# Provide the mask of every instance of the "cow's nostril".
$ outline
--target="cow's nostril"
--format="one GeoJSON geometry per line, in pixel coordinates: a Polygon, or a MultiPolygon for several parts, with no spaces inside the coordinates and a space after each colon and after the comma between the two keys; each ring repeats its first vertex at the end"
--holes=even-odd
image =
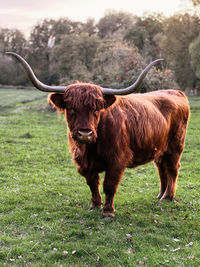
{"type": "Polygon", "coordinates": [[[78,134],[82,137],[91,137],[93,135],[93,131],[92,131],[88,129],[80,129],[82,130],[78,130],[78,134]]]}

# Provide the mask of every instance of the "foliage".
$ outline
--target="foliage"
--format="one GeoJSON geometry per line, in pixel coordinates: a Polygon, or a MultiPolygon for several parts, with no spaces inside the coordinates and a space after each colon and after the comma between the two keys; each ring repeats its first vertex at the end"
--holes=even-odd
{"type": "Polygon", "coordinates": [[[27,78],[24,74],[23,70],[15,63],[9,58],[5,56],[1,56],[0,59],[0,84],[13,85],[19,85],[17,84],[23,85],[27,82],[27,78]],[[9,78],[12,77],[12,79],[9,78]]]}
{"type": "Polygon", "coordinates": [[[0,30],[0,53],[4,53],[10,51],[14,51],[20,54],[21,54],[26,44],[26,40],[23,34],[19,30],[15,29],[9,29],[5,28],[0,30]]]}
{"type": "Polygon", "coordinates": [[[120,43],[107,43],[101,45],[97,51],[97,55],[95,59],[95,77],[96,83],[104,85],[108,87],[110,85],[116,87],[117,84],[120,87],[124,86],[127,80],[130,82],[132,82],[137,78],[138,74],[141,70],[142,58],[138,51],[136,47],[131,48],[127,46],[120,43]]]}
{"type": "Polygon", "coordinates": [[[108,13],[97,23],[98,34],[101,39],[113,39],[113,35],[117,33],[115,32],[123,32],[129,28],[132,24],[134,20],[134,17],[130,14],[122,12],[117,12],[113,11],[108,13]]]}
{"type": "Polygon", "coordinates": [[[8,29],[4,28],[6,29],[0,29],[0,80],[0,84],[4,84],[8,85],[9,84],[14,85],[21,84],[21,85],[25,84],[27,79],[19,66],[11,61],[11,59],[6,57],[4,54],[9,51],[14,51],[20,54],[22,54],[27,45],[25,37],[19,30],[15,29],[8,29]],[[12,76],[10,74],[12,73],[12,76]],[[12,80],[10,78],[12,77],[12,80]]]}
{"type": "Polygon", "coordinates": [[[194,71],[197,78],[200,79],[200,34],[190,45],[189,50],[191,58],[191,65],[194,71]]]}
{"type": "Polygon", "coordinates": [[[169,69],[160,70],[155,68],[153,68],[153,69],[149,74],[147,77],[147,81],[146,82],[147,86],[146,90],[142,90],[145,91],[152,91],[152,88],[154,88],[154,90],[165,89],[171,89],[169,88],[179,89],[179,87],[175,81],[175,77],[173,71],[172,71],[169,69]]]}
{"type": "Polygon", "coordinates": [[[153,266],[200,266],[199,186],[200,156],[199,150],[200,142],[199,128],[200,122],[200,97],[194,97],[190,99],[192,113],[186,141],[186,146],[181,161],[181,166],[175,203],[161,202],[155,197],[159,190],[159,180],[154,165],[150,164],[134,169],[127,169],[116,196],[116,217],[110,220],[102,219],[100,211],[89,212],[90,196],[89,189],[83,178],[79,176],[68,152],[66,127],[63,117],[58,117],[56,113],[47,112],[46,94],[35,90],[13,90],[0,89],[0,144],[1,148],[0,155],[0,266],[43,266],[47,267],[54,266],[83,266],[105,266],[138,266],[142,265],[153,266]]]}
{"type": "Polygon", "coordinates": [[[164,32],[165,35],[162,41],[161,46],[162,47],[164,56],[166,57],[170,67],[175,73],[176,79],[178,83],[182,89],[192,88],[195,83],[196,79],[195,75],[191,67],[190,61],[189,48],[190,43],[198,36],[199,32],[199,18],[194,15],[192,16],[188,14],[182,15],[175,15],[171,17],[165,21],[164,32]]]}
{"type": "MultiPolygon", "coordinates": [[[[108,43],[100,46],[95,59],[95,66],[94,64],[95,74],[94,79],[95,83],[108,87],[119,88],[126,87],[132,84],[136,80],[140,73],[145,67],[147,63],[141,56],[138,50],[135,46],[130,47],[124,44],[120,43],[108,43]]],[[[141,86],[140,91],[144,92],[152,90],[156,90],[160,88],[173,88],[178,86],[174,82],[174,77],[172,71],[167,69],[163,71],[153,68],[141,86]]]]}
{"type": "Polygon", "coordinates": [[[64,36],[60,44],[55,46],[52,53],[54,62],[57,62],[57,67],[62,78],[69,83],[70,81],[79,80],[90,80],[90,72],[92,68],[93,64],[93,59],[95,55],[98,45],[98,37],[94,35],[89,36],[89,33],[81,33],[78,37],[76,34],[66,35],[64,36]]]}
{"type": "Polygon", "coordinates": [[[144,46],[145,46],[148,41],[149,36],[147,31],[145,27],[143,26],[139,26],[135,24],[126,32],[124,38],[126,42],[131,44],[132,43],[136,46],[137,46],[139,50],[142,50],[144,46]]]}
{"type": "MultiPolygon", "coordinates": [[[[45,19],[36,24],[32,30],[29,38],[25,38],[23,34],[18,30],[4,29],[0,29],[0,53],[4,53],[7,51],[14,51],[25,57],[33,68],[40,80],[48,84],[59,84],[63,83],[67,84],[78,80],[99,83],[104,86],[111,86],[120,87],[126,84],[130,84],[138,74],[144,65],[157,58],[164,58],[168,64],[157,65],[156,68],[161,75],[165,71],[163,80],[164,84],[158,82],[153,89],[154,84],[146,82],[141,90],[151,90],[157,88],[158,84],[163,88],[170,86],[174,86],[175,82],[182,90],[195,89],[199,89],[198,76],[195,65],[190,46],[199,36],[199,14],[176,14],[168,18],[164,17],[160,14],[147,15],[142,17],[137,17],[125,12],[109,11],[96,24],[93,19],[89,19],[84,23],[77,21],[72,21],[67,18],[61,18],[57,20],[49,19],[45,19]],[[141,62],[133,66],[133,58],[138,58],[141,62]],[[166,82],[166,73],[170,76],[166,82]],[[175,81],[170,80],[173,76],[175,81]],[[111,53],[110,60],[108,54],[111,53]],[[115,54],[119,51],[119,55],[115,54]],[[126,60],[127,62],[121,63],[126,60]]],[[[15,75],[10,61],[3,56],[0,61],[1,75],[0,82],[3,84],[29,84],[28,80],[24,75],[24,71],[19,75],[15,75]],[[14,73],[13,79],[10,77],[9,73],[14,73]]],[[[21,70],[18,64],[13,63],[15,68],[18,68],[17,73],[19,74],[21,70]]],[[[151,72],[153,76],[155,72],[151,72]]]]}
{"type": "Polygon", "coordinates": [[[156,41],[156,36],[159,34],[163,33],[164,17],[159,14],[157,15],[151,15],[144,17],[138,17],[136,21],[126,32],[123,39],[129,43],[132,43],[138,47],[141,54],[144,56],[144,55],[150,59],[158,57],[160,53],[160,48],[157,42],[156,41]]]}

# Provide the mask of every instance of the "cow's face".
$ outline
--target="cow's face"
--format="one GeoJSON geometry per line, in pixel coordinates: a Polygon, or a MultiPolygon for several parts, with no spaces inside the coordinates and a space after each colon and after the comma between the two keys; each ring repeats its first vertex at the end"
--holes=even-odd
{"type": "Polygon", "coordinates": [[[65,112],[66,119],[71,136],[77,143],[92,143],[96,141],[97,137],[97,130],[100,119],[100,113],[106,108],[111,105],[115,102],[115,96],[109,96],[103,97],[101,90],[101,88],[95,85],[78,83],[68,86],[64,94],[54,93],[50,94],[49,99],[55,106],[58,109],[65,112]]]}

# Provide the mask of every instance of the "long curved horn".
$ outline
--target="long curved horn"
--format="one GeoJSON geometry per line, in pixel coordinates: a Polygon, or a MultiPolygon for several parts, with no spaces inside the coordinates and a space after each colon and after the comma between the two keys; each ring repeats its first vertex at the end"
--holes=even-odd
{"type": "Polygon", "coordinates": [[[153,66],[157,63],[164,60],[165,59],[158,59],[152,62],[147,66],[146,67],[141,73],[135,82],[130,86],[126,88],[122,89],[116,89],[106,88],[102,88],[102,93],[105,95],[126,95],[132,93],[134,91],[140,86],[143,81],[143,80],[152,66],[153,66]]]}
{"type": "Polygon", "coordinates": [[[16,53],[12,52],[8,52],[5,54],[10,55],[11,55],[17,58],[20,63],[22,64],[28,75],[28,76],[33,84],[36,88],[42,91],[49,92],[57,92],[64,93],[66,89],[66,87],[64,86],[49,86],[43,83],[38,80],[30,66],[21,56],[16,53]]]}

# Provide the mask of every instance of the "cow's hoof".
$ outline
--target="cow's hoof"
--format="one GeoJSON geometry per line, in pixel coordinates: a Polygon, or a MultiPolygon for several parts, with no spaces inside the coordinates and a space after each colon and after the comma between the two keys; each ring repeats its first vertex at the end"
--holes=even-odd
{"type": "Polygon", "coordinates": [[[98,204],[92,203],[89,209],[89,211],[94,211],[92,210],[100,209],[101,208],[101,204],[98,204]]]}
{"type": "Polygon", "coordinates": [[[107,218],[113,218],[115,216],[114,213],[115,212],[102,212],[102,217],[106,219],[107,218]]]}
{"type": "Polygon", "coordinates": [[[174,200],[174,198],[170,196],[164,195],[159,199],[162,201],[169,201],[173,202],[174,200]]]}
{"type": "Polygon", "coordinates": [[[161,199],[163,195],[163,193],[159,193],[157,197],[159,199],[161,199]]]}

